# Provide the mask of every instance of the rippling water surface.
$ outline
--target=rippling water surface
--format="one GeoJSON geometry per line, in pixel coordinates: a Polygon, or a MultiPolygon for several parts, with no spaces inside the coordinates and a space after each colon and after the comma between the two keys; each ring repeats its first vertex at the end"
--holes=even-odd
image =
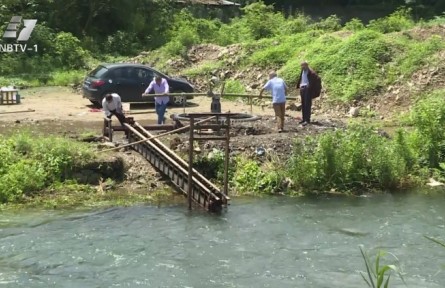
{"type": "MultiPolygon", "coordinates": [[[[162,207],[142,206],[90,211],[31,211],[19,214],[3,213],[0,219],[0,287],[236,287],[366,287],[359,273],[364,267],[358,246],[363,243],[367,250],[380,248],[396,255],[403,266],[408,287],[445,287],[445,273],[441,269],[445,263],[445,249],[425,239],[423,234],[445,239],[445,197],[409,196],[383,196],[372,198],[346,199],[291,199],[287,198],[235,199],[227,211],[219,216],[196,211],[189,213],[185,206],[162,207]]],[[[391,287],[406,287],[394,276],[391,287]]]]}

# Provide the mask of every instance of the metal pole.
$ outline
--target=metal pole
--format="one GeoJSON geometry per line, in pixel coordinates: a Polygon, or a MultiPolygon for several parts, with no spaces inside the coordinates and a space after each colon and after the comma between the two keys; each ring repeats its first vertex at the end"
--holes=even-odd
{"type": "Polygon", "coordinates": [[[226,129],[225,150],[224,169],[224,194],[228,196],[229,195],[228,188],[228,179],[229,159],[230,155],[229,153],[230,133],[230,124],[231,120],[230,119],[230,115],[228,114],[226,118],[227,124],[226,129]]]}
{"type": "Polygon", "coordinates": [[[190,120],[189,149],[189,156],[188,177],[188,204],[189,210],[192,210],[192,201],[193,183],[192,185],[193,177],[193,166],[194,138],[194,117],[191,117],[190,120]]]}

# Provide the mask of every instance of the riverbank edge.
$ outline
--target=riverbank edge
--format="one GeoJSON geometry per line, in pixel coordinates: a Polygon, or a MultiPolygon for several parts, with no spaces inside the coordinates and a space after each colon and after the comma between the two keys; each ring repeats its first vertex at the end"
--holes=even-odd
{"type": "MultiPolygon", "coordinates": [[[[42,207],[52,209],[80,207],[99,207],[126,206],[144,204],[159,204],[171,201],[175,202],[180,194],[170,187],[167,181],[160,173],[155,171],[144,158],[134,151],[122,149],[105,157],[100,157],[75,169],[74,177],[67,181],[54,183],[42,191],[33,193],[15,202],[0,205],[0,210],[42,207]],[[153,170],[148,173],[140,168],[149,167],[153,170]],[[116,174],[114,170],[121,171],[116,174]]],[[[402,193],[429,185],[435,188],[431,191],[438,191],[444,187],[442,183],[427,183],[429,175],[425,175],[401,189],[379,189],[372,187],[358,191],[353,189],[345,190],[329,189],[325,191],[313,191],[304,193],[293,188],[292,179],[283,177],[279,178],[285,168],[282,164],[287,160],[275,152],[265,149],[265,151],[253,150],[246,146],[241,153],[237,150],[236,156],[231,158],[236,162],[230,167],[243,171],[233,171],[229,173],[247,174],[244,178],[233,179],[231,174],[230,197],[246,196],[251,197],[259,197],[273,195],[279,195],[287,197],[312,196],[319,197],[330,196],[355,197],[359,196],[386,193],[402,193]],[[257,186],[261,190],[256,192],[249,185],[258,183],[249,182],[249,177],[260,177],[274,175],[278,177],[263,184],[267,188],[272,188],[266,192],[263,186],[257,186]],[[276,174],[261,174],[265,166],[269,173],[275,169],[276,174]],[[271,166],[271,163],[279,166],[271,166]]],[[[216,169],[215,175],[220,172],[222,160],[221,150],[216,150],[205,143],[201,143],[200,156],[195,161],[201,161],[201,170],[198,164],[197,170],[221,187],[220,179],[213,178],[206,175],[205,171],[216,169]],[[211,147],[207,150],[205,146],[211,147]]],[[[101,141],[100,137],[94,137],[97,142],[89,144],[94,154],[106,148],[101,141]]],[[[85,142],[85,136],[71,135],[72,141],[85,142]]],[[[163,139],[166,144],[171,144],[171,141],[178,141],[177,136],[163,139]]],[[[304,140],[319,141],[318,135],[306,136],[304,140]]],[[[247,145],[245,138],[235,140],[237,145],[247,145]]],[[[296,140],[303,141],[302,136],[289,139],[288,145],[296,140]]],[[[329,132],[321,132],[320,136],[329,132]]],[[[380,135],[380,139],[387,139],[380,135]]]]}

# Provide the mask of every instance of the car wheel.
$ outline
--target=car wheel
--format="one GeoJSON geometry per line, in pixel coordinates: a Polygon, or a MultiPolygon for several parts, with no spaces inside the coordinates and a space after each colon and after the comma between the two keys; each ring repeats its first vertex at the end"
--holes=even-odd
{"type": "Polygon", "coordinates": [[[102,108],[102,102],[106,95],[114,92],[107,91],[105,92],[101,95],[100,101],[98,103],[98,108],[102,108]]]}
{"type": "Polygon", "coordinates": [[[102,106],[100,102],[99,101],[91,100],[90,101],[93,105],[95,108],[102,108],[102,106]]]}
{"type": "Polygon", "coordinates": [[[186,96],[184,95],[185,96],[180,96],[176,95],[171,97],[171,101],[173,105],[180,106],[184,105],[185,99],[186,96]]]}

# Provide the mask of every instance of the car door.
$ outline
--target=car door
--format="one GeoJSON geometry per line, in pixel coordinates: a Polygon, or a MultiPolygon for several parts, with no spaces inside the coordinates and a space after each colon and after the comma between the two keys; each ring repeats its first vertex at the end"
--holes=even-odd
{"type": "Polygon", "coordinates": [[[128,71],[127,67],[121,67],[113,70],[112,75],[112,80],[114,84],[114,89],[112,90],[120,95],[122,101],[124,102],[128,102],[130,98],[130,96],[128,92],[128,88],[129,84],[127,79],[128,77],[128,71]]]}
{"type": "MultiPolygon", "coordinates": [[[[154,74],[150,69],[142,68],[136,68],[139,79],[140,84],[139,89],[140,95],[145,92],[145,91],[151,82],[152,82],[155,75],[154,74]]],[[[151,98],[144,98],[143,100],[145,101],[150,100],[148,101],[154,100],[151,98]]],[[[142,101],[142,97],[141,96],[141,101],[142,101]]]]}
{"type": "Polygon", "coordinates": [[[134,67],[121,67],[114,70],[114,76],[115,82],[116,92],[121,96],[122,102],[137,102],[139,98],[138,95],[139,90],[138,89],[138,81],[136,72],[134,67]]]}

